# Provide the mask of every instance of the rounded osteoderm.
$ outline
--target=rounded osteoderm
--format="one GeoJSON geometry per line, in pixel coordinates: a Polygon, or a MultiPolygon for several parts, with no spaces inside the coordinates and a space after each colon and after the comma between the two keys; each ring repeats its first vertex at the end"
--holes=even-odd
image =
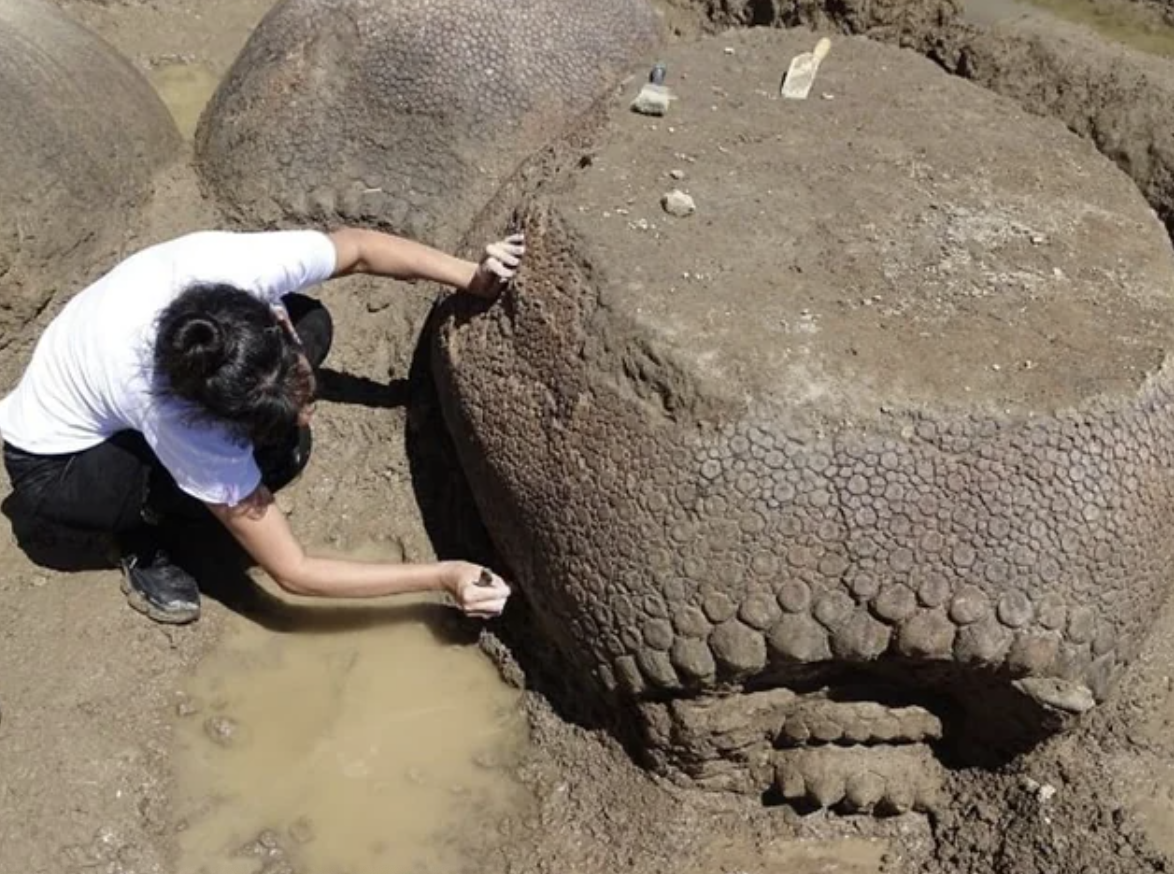
{"type": "Polygon", "coordinates": [[[678,96],[668,117],[654,122],[616,107],[590,160],[522,208],[528,259],[511,292],[484,314],[449,321],[437,344],[437,371],[452,432],[487,525],[551,638],[574,669],[610,694],[646,700],[810,680],[847,667],[911,686],[971,690],[958,703],[983,712],[983,690],[1028,676],[1062,679],[1062,687],[1020,686],[1028,721],[1047,707],[1068,713],[1105,694],[1121,664],[1135,653],[1165,595],[1174,542],[1172,373],[1164,365],[1174,319],[1174,258],[1162,228],[1129,179],[1075,136],[909,54],[858,39],[836,40],[807,102],[778,100],[778,69],[811,38],[763,31],[668,51],[678,96]],[[694,196],[697,212],[681,219],[662,212],[660,196],[672,186],[694,196]]]}
{"type": "Polygon", "coordinates": [[[44,0],[0,0],[0,183],[0,288],[4,294],[0,311],[0,344],[43,305],[53,290],[56,262],[102,242],[120,238],[129,212],[147,196],[151,172],[179,147],[179,135],[166,109],[144,78],[109,46],[44,0]]]}
{"type": "Polygon", "coordinates": [[[509,3],[444,0],[284,0],[258,26],[202,118],[196,139],[201,174],[224,204],[249,220],[315,219],[371,220],[418,238],[438,239],[466,223],[520,160],[552,139],[657,41],[656,18],[645,0],[521,0],[509,3]]]}
{"type": "Polygon", "coordinates": [[[909,742],[941,739],[942,727],[939,718],[919,707],[889,708],[875,702],[837,703],[817,700],[790,708],[784,717],[777,741],[780,746],[794,746],[835,744],[850,745],[855,744],[909,742]]]}
{"type": "Polygon", "coordinates": [[[827,808],[836,808],[855,813],[870,812],[900,814],[911,810],[928,811],[938,806],[943,776],[941,766],[934,761],[929,749],[921,744],[887,750],[882,758],[863,748],[826,748],[783,751],[776,758],[776,790],[789,802],[827,808]]]}

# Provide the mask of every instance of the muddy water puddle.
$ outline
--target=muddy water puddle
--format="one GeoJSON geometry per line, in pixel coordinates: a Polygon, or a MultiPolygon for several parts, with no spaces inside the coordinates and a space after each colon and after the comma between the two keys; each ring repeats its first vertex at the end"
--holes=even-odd
{"type": "Polygon", "coordinates": [[[1110,40],[1150,54],[1166,57],[1174,57],[1174,25],[1165,19],[1159,10],[1133,0],[963,0],[967,15],[978,23],[991,24],[1020,17],[1034,9],[1043,11],[1074,24],[1081,25],[1110,40]]]}
{"type": "Polygon", "coordinates": [[[156,91],[171,113],[176,125],[185,139],[191,139],[194,135],[200,116],[219,84],[219,76],[202,64],[178,61],[158,65],[149,72],[148,77],[156,91]]]}
{"type": "Polygon", "coordinates": [[[1174,57],[1174,27],[1162,20],[1160,13],[1130,0],[1030,0],[1031,4],[1068,21],[1088,27],[1106,38],[1142,51],[1166,57],[1174,57]]]}
{"type": "Polygon", "coordinates": [[[205,659],[187,690],[177,728],[177,818],[181,821],[179,874],[392,874],[426,872],[449,874],[467,869],[467,843],[456,843],[523,804],[523,794],[508,774],[526,739],[517,694],[502,683],[491,664],[467,637],[458,643],[437,627],[453,621],[451,608],[424,599],[399,603],[375,620],[344,630],[337,613],[319,626],[280,633],[238,619],[220,650],[205,659]]]}

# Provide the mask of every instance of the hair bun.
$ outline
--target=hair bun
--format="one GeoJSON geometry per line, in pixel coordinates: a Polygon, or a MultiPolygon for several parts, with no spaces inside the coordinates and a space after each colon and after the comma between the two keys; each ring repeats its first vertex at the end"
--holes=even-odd
{"type": "Polygon", "coordinates": [[[187,362],[192,370],[203,376],[211,375],[224,363],[225,355],[224,334],[220,324],[204,315],[190,317],[177,327],[174,343],[176,350],[187,362]]]}

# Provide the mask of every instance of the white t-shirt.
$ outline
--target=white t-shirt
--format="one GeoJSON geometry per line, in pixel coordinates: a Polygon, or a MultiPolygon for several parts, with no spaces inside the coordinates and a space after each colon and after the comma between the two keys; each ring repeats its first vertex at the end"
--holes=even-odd
{"type": "Polygon", "coordinates": [[[153,354],[157,316],[183,291],[196,284],[212,283],[232,285],[276,306],[282,297],[328,279],[335,271],[336,253],[332,241],[322,232],[305,230],[252,233],[202,231],[160,244],[131,256],[73,298],[55,318],[39,340],[30,363],[14,391],[0,401],[0,433],[5,441],[27,452],[46,455],[72,453],[93,447],[121,430],[138,430],[183,491],[203,501],[235,505],[254,491],[262,480],[250,446],[234,441],[224,427],[191,423],[182,406],[153,392],[153,354]]]}

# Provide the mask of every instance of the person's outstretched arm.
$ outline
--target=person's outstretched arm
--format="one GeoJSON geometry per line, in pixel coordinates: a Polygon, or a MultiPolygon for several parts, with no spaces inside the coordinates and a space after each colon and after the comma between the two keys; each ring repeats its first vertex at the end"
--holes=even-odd
{"type": "Polygon", "coordinates": [[[484,297],[493,297],[500,291],[503,284],[514,276],[524,252],[524,238],[519,233],[487,246],[482,260],[478,263],[459,258],[423,244],[397,236],[372,230],[346,227],[329,234],[336,251],[335,277],[362,273],[408,281],[417,280],[431,281],[484,297]]]}
{"type": "Polygon", "coordinates": [[[501,578],[491,573],[486,585],[481,584],[482,567],[465,562],[451,561],[421,564],[372,562],[316,557],[305,552],[267,489],[262,487],[236,507],[209,503],[209,508],[260,566],[284,590],[292,594],[326,598],[361,599],[424,591],[444,591],[449,593],[463,612],[476,618],[489,618],[501,614],[511,590],[501,578]]]}

